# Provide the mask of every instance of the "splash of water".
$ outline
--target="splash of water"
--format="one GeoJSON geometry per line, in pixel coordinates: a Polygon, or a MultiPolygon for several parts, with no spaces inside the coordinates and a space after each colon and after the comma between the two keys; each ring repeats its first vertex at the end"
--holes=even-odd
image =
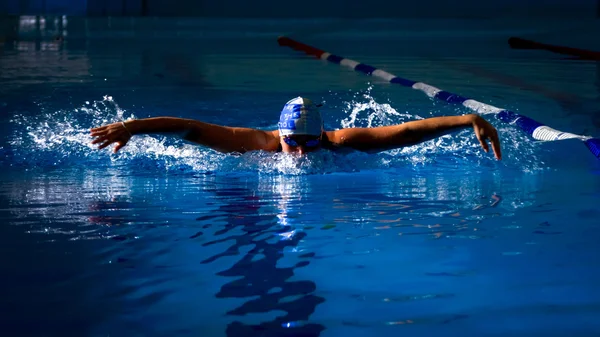
{"type": "Polygon", "coordinates": [[[119,107],[112,97],[105,96],[101,101],[87,102],[83,106],[72,111],[66,110],[47,112],[33,116],[22,114],[15,115],[10,121],[16,126],[13,137],[8,143],[14,150],[15,155],[11,164],[46,164],[57,165],[71,158],[79,159],[93,156],[91,141],[89,134],[89,125],[100,125],[128,119],[134,119],[135,115],[127,113],[119,107]]]}
{"type": "Polygon", "coordinates": [[[354,95],[355,100],[345,102],[345,110],[348,115],[347,118],[342,119],[340,123],[342,128],[365,127],[372,127],[397,124],[403,122],[413,119],[416,120],[425,118],[405,112],[401,114],[388,103],[378,103],[372,95],[373,85],[369,85],[365,92],[359,92],[354,95]]]}
{"type": "MultiPolygon", "coordinates": [[[[432,164],[457,167],[463,165],[471,167],[486,167],[490,168],[495,165],[491,155],[484,152],[474,135],[472,129],[468,128],[416,145],[388,151],[391,156],[387,163],[401,161],[416,167],[432,164]]],[[[347,116],[339,121],[340,128],[357,127],[374,127],[398,124],[414,120],[421,120],[427,118],[408,111],[399,111],[389,103],[380,103],[373,96],[374,85],[369,85],[365,91],[355,93],[353,99],[345,102],[344,110],[347,116]]],[[[530,140],[527,135],[509,125],[499,122],[491,115],[483,116],[496,127],[501,137],[503,156],[503,165],[526,172],[533,172],[548,169],[547,164],[537,156],[539,150],[538,145],[530,140]]],[[[443,116],[444,114],[433,110],[427,112],[427,116],[443,116]]],[[[457,114],[472,113],[469,111],[456,110],[457,114]]],[[[432,103],[438,102],[432,99],[432,103]]]]}

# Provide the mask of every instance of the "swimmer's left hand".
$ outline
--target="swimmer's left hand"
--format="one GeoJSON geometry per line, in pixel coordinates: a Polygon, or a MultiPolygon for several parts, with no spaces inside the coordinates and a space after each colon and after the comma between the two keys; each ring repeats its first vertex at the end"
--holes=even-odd
{"type": "Polygon", "coordinates": [[[480,116],[473,114],[472,126],[473,126],[475,134],[485,152],[489,152],[489,147],[487,143],[488,139],[490,141],[494,155],[497,160],[501,160],[502,155],[501,154],[500,142],[498,134],[496,129],[488,122],[480,116]]]}
{"type": "Polygon", "coordinates": [[[97,138],[92,141],[91,144],[96,144],[101,143],[97,149],[102,149],[116,142],[113,152],[115,153],[127,144],[127,142],[131,139],[132,135],[125,125],[121,122],[117,122],[96,128],[92,128],[90,135],[97,138]]]}

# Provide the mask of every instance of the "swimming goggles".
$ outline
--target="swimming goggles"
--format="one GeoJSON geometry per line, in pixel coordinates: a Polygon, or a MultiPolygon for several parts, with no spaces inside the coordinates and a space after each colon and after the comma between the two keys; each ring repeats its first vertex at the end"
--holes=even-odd
{"type": "Polygon", "coordinates": [[[304,141],[303,143],[295,140],[288,137],[283,137],[285,143],[290,146],[295,147],[302,145],[306,147],[316,147],[320,144],[320,140],[319,138],[311,139],[304,141]]]}

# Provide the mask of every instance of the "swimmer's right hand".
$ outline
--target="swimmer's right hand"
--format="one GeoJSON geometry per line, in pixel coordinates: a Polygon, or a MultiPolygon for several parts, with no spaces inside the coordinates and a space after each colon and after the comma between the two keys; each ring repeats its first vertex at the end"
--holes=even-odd
{"type": "Polygon", "coordinates": [[[131,139],[132,135],[126,126],[124,122],[118,122],[91,129],[90,135],[95,138],[90,144],[100,144],[97,149],[102,149],[116,142],[113,152],[116,153],[120,149],[125,146],[130,139],[131,139]]]}

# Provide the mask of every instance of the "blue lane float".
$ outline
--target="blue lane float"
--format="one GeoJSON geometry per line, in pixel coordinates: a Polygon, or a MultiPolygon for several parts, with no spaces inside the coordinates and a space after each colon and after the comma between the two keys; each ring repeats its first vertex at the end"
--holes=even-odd
{"type": "Polygon", "coordinates": [[[330,53],[294,40],[288,37],[278,37],[278,44],[281,46],[289,47],[295,50],[301,51],[308,55],[340,65],[365,74],[371,76],[377,77],[389,82],[422,91],[430,97],[450,103],[463,105],[471,110],[481,114],[488,113],[492,113],[501,121],[510,124],[515,125],[535,139],[543,141],[553,141],[569,139],[580,139],[595,156],[600,160],[600,139],[560,131],[547,126],[526,116],[517,113],[480,102],[470,98],[465,97],[445,91],[425,83],[402,78],[395,75],[369,65],[365,64],[330,53]]]}

